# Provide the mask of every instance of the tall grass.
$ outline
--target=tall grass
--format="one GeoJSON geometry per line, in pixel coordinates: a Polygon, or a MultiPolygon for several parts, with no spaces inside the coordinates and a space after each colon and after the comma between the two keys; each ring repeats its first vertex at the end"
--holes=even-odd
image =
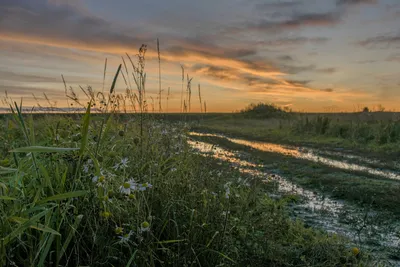
{"type": "Polygon", "coordinates": [[[200,108],[200,112],[203,113],[203,108],[201,94],[201,88],[199,83],[198,86],[198,93],[200,108]]]}
{"type": "Polygon", "coordinates": [[[184,79],[185,77],[184,68],[181,64],[181,70],[182,74],[181,83],[182,87],[181,90],[181,112],[184,112],[183,94],[184,90],[184,79]]]}
{"type": "Polygon", "coordinates": [[[159,112],[162,112],[162,96],[161,79],[161,58],[160,51],[159,40],[157,37],[157,49],[158,59],[159,75],[159,93],[158,97],[159,101],[159,112]]]}
{"type": "MultiPolygon", "coordinates": [[[[1,257],[4,264],[22,266],[77,265],[104,266],[176,266],[189,265],[214,266],[218,265],[239,266],[302,266],[306,264],[313,266],[357,265],[362,259],[353,255],[343,239],[305,228],[301,222],[293,222],[286,213],[286,204],[290,198],[275,201],[265,195],[268,186],[248,175],[241,174],[231,166],[220,166],[211,158],[203,158],[190,150],[186,142],[185,125],[170,125],[148,119],[144,133],[140,139],[140,124],[134,121],[123,121],[121,117],[116,117],[107,127],[103,127],[102,137],[97,136],[102,125],[87,111],[80,124],[70,117],[50,117],[34,122],[37,130],[37,144],[42,148],[28,147],[13,150],[17,155],[19,167],[12,163],[6,168],[13,172],[1,176],[4,181],[0,207],[3,247],[1,257]],[[39,176],[36,176],[31,157],[25,157],[24,152],[36,156],[39,176]],[[59,138],[52,132],[60,119],[59,138]],[[59,147],[48,146],[57,139],[59,147]],[[145,149],[140,153],[141,143],[145,149]]],[[[21,144],[21,139],[14,139],[14,146],[21,144]]],[[[11,134],[20,130],[15,128],[4,134],[11,134]]]]}
{"type": "MultiPolygon", "coordinates": [[[[264,133],[264,138],[270,138],[279,139],[279,136],[299,140],[303,139],[309,143],[314,137],[321,141],[327,140],[348,142],[346,144],[367,145],[374,149],[380,147],[394,149],[398,148],[400,141],[400,118],[398,113],[377,111],[379,112],[367,112],[320,114],[297,113],[277,106],[273,104],[268,104],[260,103],[258,104],[251,104],[231,117],[239,120],[243,118],[253,120],[267,120],[262,124],[253,129],[253,134],[263,138],[262,133],[264,133]]],[[[381,106],[379,110],[384,109],[381,106]]]]}
{"type": "Polygon", "coordinates": [[[344,120],[341,118],[330,115],[308,116],[303,116],[293,121],[291,129],[292,128],[292,132],[318,136],[337,138],[350,141],[359,144],[372,144],[380,146],[384,145],[395,144],[400,141],[400,122],[397,118],[381,119],[366,118],[360,114],[355,120],[344,120]]]}
{"type": "MultiPolygon", "coordinates": [[[[345,266],[364,266],[370,261],[365,253],[352,253],[350,245],[345,239],[305,227],[302,222],[289,219],[286,206],[293,198],[285,197],[274,201],[266,193],[272,185],[240,172],[232,166],[219,164],[211,157],[204,157],[192,150],[187,141],[188,125],[184,123],[168,124],[147,115],[145,56],[147,47],[142,45],[135,61],[127,54],[132,70],[130,74],[125,61],[117,68],[109,92],[95,92],[91,87],[85,88],[86,106],[64,79],[66,94],[72,105],[84,106],[85,114],[46,116],[36,120],[22,113],[22,104],[11,106],[12,116],[5,118],[8,124],[1,124],[0,138],[4,141],[0,150],[1,163],[0,174],[0,265],[5,266],[345,266]],[[117,94],[114,87],[119,76],[123,77],[126,87],[125,95],[117,94]],[[124,98],[139,112],[139,117],[119,114],[127,107],[124,98]],[[129,76],[134,80],[135,88],[130,85],[129,76]]],[[[192,77],[187,76],[187,95],[182,101],[182,110],[190,111],[192,77]]]]}

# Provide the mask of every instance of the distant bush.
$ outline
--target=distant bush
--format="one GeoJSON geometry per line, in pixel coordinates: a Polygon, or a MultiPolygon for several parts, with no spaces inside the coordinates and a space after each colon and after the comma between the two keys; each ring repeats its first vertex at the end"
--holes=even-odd
{"type": "Polygon", "coordinates": [[[281,117],[285,116],[288,114],[289,110],[279,107],[274,104],[264,103],[260,103],[256,104],[252,103],[245,108],[240,111],[240,113],[246,117],[255,118],[264,118],[281,117]]]}

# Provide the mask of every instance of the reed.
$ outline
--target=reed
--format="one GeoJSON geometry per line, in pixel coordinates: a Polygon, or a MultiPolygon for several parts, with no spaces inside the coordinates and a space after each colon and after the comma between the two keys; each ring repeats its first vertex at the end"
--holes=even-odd
{"type": "Polygon", "coordinates": [[[160,51],[159,40],[157,37],[157,46],[158,64],[159,69],[158,67],[159,73],[158,71],[159,77],[158,75],[159,85],[159,92],[158,96],[159,108],[158,107],[160,114],[162,111],[162,95],[161,78],[161,58],[160,51]]]}
{"type": "Polygon", "coordinates": [[[198,94],[200,106],[200,112],[203,113],[203,108],[201,94],[201,88],[199,83],[198,86],[198,94]]]}

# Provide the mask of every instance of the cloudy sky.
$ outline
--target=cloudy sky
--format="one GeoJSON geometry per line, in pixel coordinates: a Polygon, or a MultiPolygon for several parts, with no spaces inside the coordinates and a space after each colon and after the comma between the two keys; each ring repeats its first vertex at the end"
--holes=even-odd
{"type": "MultiPolygon", "coordinates": [[[[169,112],[180,110],[181,64],[185,69],[185,75],[193,76],[192,87],[201,84],[203,98],[207,103],[208,111],[227,112],[240,109],[251,102],[271,102],[303,111],[354,111],[363,106],[373,106],[381,104],[388,109],[400,109],[400,0],[203,0],[199,1],[169,0],[0,0],[0,94],[4,95],[5,91],[13,98],[24,97],[25,104],[33,104],[33,93],[40,99],[44,92],[61,107],[66,105],[61,73],[71,87],[90,85],[97,90],[102,90],[104,61],[108,60],[106,86],[110,86],[114,74],[125,52],[135,56],[141,44],[148,44],[146,67],[148,77],[147,90],[155,99],[158,89],[157,37],[160,41],[162,74],[162,87],[165,93],[170,88],[169,112]]],[[[123,92],[126,86],[122,79],[118,79],[117,92],[123,92]]],[[[199,108],[196,102],[193,106],[193,111],[199,108]]]]}

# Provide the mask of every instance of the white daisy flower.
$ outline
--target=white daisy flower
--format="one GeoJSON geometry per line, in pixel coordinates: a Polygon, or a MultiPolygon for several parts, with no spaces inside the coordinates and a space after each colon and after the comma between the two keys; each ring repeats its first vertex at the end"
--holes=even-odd
{"type": "Polygon", "coordinates": [[[131,237],[133,234],[133,233],[131,230],[129,233],[122,236],[118,236],[119,239],[120,237],[119,243],[123,243],[125,244],[129,242],[131,237]]]}
{"type": "Polygon", "coordinates": [[[150,224],[146,221],[142,223],[141,226],[140,231],[141,233],[146,232],[150,230],[150,224]]]}
{"type": "Polygon", "coordinates": [[[130,179],[130,180],[126,182],[119,188],[121,193],[128,195],[132,194],[130,193],[138,189],[138,185],[135,181],[134,179],[130,179]]]}
{"type": "Polygon", "coordinates": [[[122,167],[126,168],[128,167],[127,163],[129,162],[128,158],[124,157],[126,158],[122,158],[120,164],[120,166],[124,166],[122,167]]]}

